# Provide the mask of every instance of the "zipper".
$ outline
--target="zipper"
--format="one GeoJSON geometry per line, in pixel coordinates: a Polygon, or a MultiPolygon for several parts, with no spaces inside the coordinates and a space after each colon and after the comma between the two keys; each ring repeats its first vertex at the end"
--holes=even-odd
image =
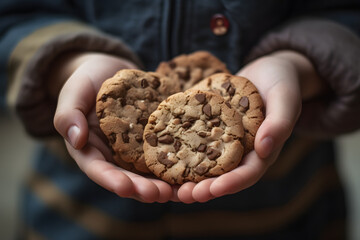
{"type": "Polygon", "coordinates": [[[170,38],[169,32],[171,28],[171,23],[170,25],[171,19],[171,5],[172,0],[162,0],[163,9],[162,10],[162,16],[160,26],[161,33],[160,34],[160,39],[161,45],[160,43],[159,49],[162,62],[163,61],[168,60],[170,57],[169,52],[170,54],[170,45],[169,47],[170,42],[169,38],[170,38]]]}
{"type": "Polygon", "coordinates": [[[183,0],[164,0],[164,11],[163,9],[164,16],[162,26],[162,46],[160,46],[162,49],[162,53],[161,55],[163,60],[168,60],[180,54],[181,52],[181,32],[182,24],[183,4],[183,0]]]}
{"type": "Polygon", "coordinates": [[[173,0],[173,6],[172,10],[173,14],[172,28],[171,31],[171,41],[170,46],[171,52],[170,52],[172,57],[178,56],[181,53],[182,39],[183,16],[183,9],[184,1],[182,0],[173,0]]]}

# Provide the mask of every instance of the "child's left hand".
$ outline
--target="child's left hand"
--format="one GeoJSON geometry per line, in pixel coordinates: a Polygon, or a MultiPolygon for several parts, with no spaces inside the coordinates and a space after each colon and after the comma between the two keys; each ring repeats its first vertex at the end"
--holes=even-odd
{"type": "Polygon", "coordinates": [[[280,52],[260,58],[250,63],[240,70],[238,74],[251,80],[258,89],[263,99],[266,110],[266,116],[264,121],[258,130],[255,140],[255,149],[245,156],[239,167],[218,177],[204,180],[197,184],[190,182],[183,184],[178,190],[178,196],[180,200],[186,203],[199,202],[205,202],[214,198],[229,194],[235,193],[254,185],[263,176],[266,171],[276,160],[285,142],[290,135],[301,112],[302,98],[307,98],[316,93],[319,85],[313,84],[309,87],[309,80],[317,80],[312,82],[320,82],[308,59],[298,53],[288,51],[284,52],[280,52]]]}

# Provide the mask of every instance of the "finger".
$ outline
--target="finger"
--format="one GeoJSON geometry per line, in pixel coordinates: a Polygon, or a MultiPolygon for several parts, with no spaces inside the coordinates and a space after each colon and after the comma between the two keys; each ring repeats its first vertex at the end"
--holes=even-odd
{"type": "Polygon", "coordinates": [[[100,87],[104,80],[112,76],[117,70],[125,68],[136,68],[136,66],[127,60],[107,55],[105,56],[101,54],[100,55],[85,63],[76,70],[67,81],[59,95],[58,105],[54,120],[55,127],[58,131],[74,148],[79,149],[85,145],[87,141],[88,128],[86,120],[86,116],[95,103],[97,91],[100,87]]]}
{"type": "Polygon", "coordinates": [[[157,200],[156,201],[160,203],[164,203],[169,201],[173,199],[175,200],[177,199],[173,198],[173,194],[174,192],[172,187],[167,183],[161,180],[155,179],[151,179],[154,184],[156,185],[159,190],[159,196],[157,200]]]}
{"type": "MultiPolygon", "coordinates": [[[[79,150],[74,149],[67,143],[66,143],[70,154],[75,160],[82,171],[91,179],[99,185],[121,197],[127,197],[136,199],[143,202],[149,203],[157,201],[159,198],[159,190],[156,184],[149,180],[137,174],[121,169],[106,161],[105,161],[104,157],[100,151],[90,145],[86,145],[83,149],[79,150]]],[[[170,186],[168,191],[172,192],[170,186]]]]}
{"type": "Polygon", "coordinates": [[[132,181],[135,191],[135,195],[139,198],[140,198],[142,202],[148,203],[152,203],[158,200],[160,195],[160,192],[157,186],[151,181],[142,176],[128,172],[128,175],[132,181]]]}
{"type": "Polygon", "coordinates": [[[200,202],[206,202],[214,198],[210,190],[210,187],[215,178],[209,178],[211,179],[206,179],[202,181],[195,185],[194,190],[193,188],[192,195],[194,200],[200,202]]]}
{"type": "Polygon", "coordinates": [[[301,101],[300,92],[297,85],[292,83],[289,81],[280,81],[266,93],[266,118],[259,128],[255,140],[255,149],[258,155],[262,158],[268,157],[273,151],[284,143],[290,135],[299,116],[301,109],[301,101]]]}
{"type": "Polygon", "coordinates": [[[88,124],[86,118],[87,113],[92,109],[96,96],[96,92],[89,77],[80,70],[75,72],[69,79],[64,86],[59,96],[58,103],[54,119],[54,125],[57,130],[74,148],[79,149],[83,147],[86,143],[88,138],[88,124]]]}
{"type": "Polygon", "coordinates": [[[180,186],[180,187],[178,190],[178,197],[181,202],[189,204],[195,202],[195,200],[192,195],[193,190],[196,184],[193,182],[187,182],[180,186]]]}
{"type": "Polygon", "coordinates": [[[158,202],[162,203],[167,202],[172,198],[173,190],[171,186],[167,183],[161,180],[150,178],[146,178],[142,176],[129,172],[127,172],[127,174],[132,180],[134,184],[137,196],[141,198],[143,202],[147,202],[149,203],[154,202],[158,202]]]}
{"type": "Polygon", "coordinates": [[[73,157],[80,168],[89,178],[99,185],[108,190],[117,194],[122,197],[129,197],[133,195],[135,191],[134,185],[130,178],[119,169],[109,162],[105,161],[104,156],[95,148],[89,145],[80,150],[75,149],[68,143],[66,143],[67,148],[71,156],[73,157]]]}

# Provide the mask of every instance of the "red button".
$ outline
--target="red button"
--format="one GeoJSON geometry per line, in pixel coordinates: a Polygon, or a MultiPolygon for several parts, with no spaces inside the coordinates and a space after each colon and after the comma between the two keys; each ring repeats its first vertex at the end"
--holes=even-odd
{"type": "Polygon", "coordinates": [[[225,35],[227,32],[229,28],[229,22],[227,18],[222,14],[216,14],[212,17],[210,25],[213,33],[218,36],[225,35]]]}

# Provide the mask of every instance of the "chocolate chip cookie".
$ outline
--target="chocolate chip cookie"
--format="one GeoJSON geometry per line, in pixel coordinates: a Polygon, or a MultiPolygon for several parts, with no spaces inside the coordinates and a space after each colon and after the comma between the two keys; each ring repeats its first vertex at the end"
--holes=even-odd
{"type": "Polygon", "coordinates": [[[143,131],[150,115],[158,106],[160,102],[167,98],[168,96],[181,90],[179,83],[157,73],[135,70],[125,69],[118,72],[111,78],[105,81],[98,93],[96,105],[96,113],[100,122],[100,127],[108,139],[111,146],[114,152],[114,158],[120,167],[124,167],[128,170],[134,170],[129,167],[132,165],[139,171],[144,173],[148,172],[143,155],[143,131]]]}
{"type": "Polygon", "coordinates": [[[156,71],[157,72],[170,77],[173,79],[181,82],[182,89],[183,91],[188,89],[201,80],[215,73],[229,73],[229,71],[226,67],[226,65],[213,55],[206,51],[198,51],[191,54],[182,54],[167,62],[161,62],[158,67],[156,71]]]}
{"type": "Polygon", "coordinates": [[[218,176],[233,169],[238,166],[241,160],[243,153],[242,139],[244,134],[241,118],[238,112],[219,95],[206,91],[197,91],[190,90],[175,94],[169,97],[159,105],[157,109],[150,116],[144,131],[144,143],[143,147],[147,166],[158,177],[171,184],[181,184],[188,181],[198,182],[206,178],[218,176]]]}
{"type": "Polygon", "coordinates": [[[264,119],[264,107],[262,99],[257,89],[250,80],[246,79],[246,78],[223,73],[215,74],[203,80],[196,85],[192,87],[192,89],[199,90],[206,90],[214,92],[222,96],[242,117],[242,121],[245,132],[244,140],[243,144],[245,148],[245,154],[253,150],[255,137],[257,131],[264,119]]]}

